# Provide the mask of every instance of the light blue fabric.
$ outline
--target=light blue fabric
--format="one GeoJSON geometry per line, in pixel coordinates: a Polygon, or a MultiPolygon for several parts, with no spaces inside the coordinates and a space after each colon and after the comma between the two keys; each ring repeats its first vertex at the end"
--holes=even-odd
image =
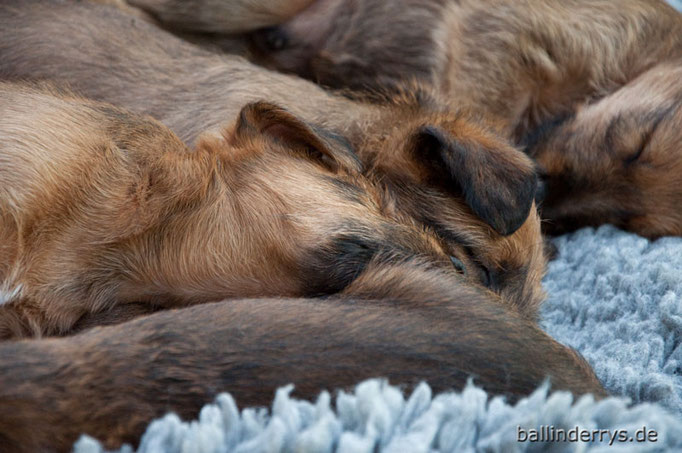
{"type": "Polygon", "coordinates": [[[654,242],[608,227],[603,227],[596,231],[588,229],[555,240],[560,250],[560,258],[550,264],[548,274],[544,281],[549,297],[542,310],[543,319],[542,324],[546,331],[561,342],[577,349],[587,358],[610,393],[629,396],[634,402],[653,401],[682,414],[682,238],[664,238],[654,242]]]}
{"type": "MultiPolygon", "coordinates": [[[[647,404],[630,408],[623,398],[612,398],[596,403],[590,395],[574,401],[572,395],[561,391],[548,396],[544,386],[512,408],[500,398],[489,400],[485,392],[471,385],[460,393],[447,393],[433,397],[428,386],[423,384],[416,388],[409,398],[405,399],[399,390],[380,380],[370,380],[359,385],[353,394],[340,393],[336,401],[336,412],[330,406],[330,397],[326,392],[314,403],[293,400],[289,396],[290,387],[278,391],[270,415],[259,409],[246,409],[240,414],[232,397],[227,394],[219,396],[215,403],[204,407],[197,421],[185,423],[172,414],[152,423],[143,438],[138,451],[148,453],[182,452],[187,453],[273,453],[277,452],[322,453],[410,453],[451,452],[456,453],[480,451],[501,453],[546,451],[561,452],[639,452],[682,451],[681,419],[665,412],[661,407],[647,404]],[[595,441],[585,442],[528,442],[533,432],[542,432],[543,426],[547,434],[564,430],[565,436],[573,436],[570,431],[584,430],[595,441]],[[656,441],[639,442],[645,433],[656,432],[656,441]],[[621,431],[625,441],[618,441],[621,431]]],[[[103,453],[101,446],[90,437],[84,437],[76,444],[76,453],[103,453]]],[[[124,447],[120,453],[131,453],[130,447],[124,447]]]]}
{"type": "MultiPolygon", "coordinates": [[[[462,392],[433,396],[427,384],[420,385],[406,400],[398,389],[378,380],[360,383],[353,394],[339,393],[332,408],[330,395],[324,392],[315,403],[294,400],[289,397],[290,387],[279,390],[270,410],[247,409],[239,413],[231,396],[221,394],[214,404],[205,406],[196,422],[183,423],[173,414],[151,423],[138,450],[145,453],[310,452],[362,453],[381,452],[511,452],[515,451],[596,452],[682,451],[682,238],[664,238],[653,242],[608,226],[597,230],[587,229],[555,239],[560,257],[551,263],[544,284],[550,296],[542,309],[542,327],[558,340],[581,351],[614,397],[598,403],[587,397],[575,402],[569,393],[556,393],[548,396],[544,386],[528,398],[511,407],[500,398],[490,398],[480,389],[470,386],[462,392]],[[616,442],[609,447],[609,435],[603,434],[604,442],[584,443],[518,443],[516,437],[542,425],[568,430],[575,428],[626,430],[628,438],[644,427],[657,433],[657,442],[616,442]]],[[[102,453],[101,447],[94,439],[83,437],[76,446],[76,453],[102,453]]]]}

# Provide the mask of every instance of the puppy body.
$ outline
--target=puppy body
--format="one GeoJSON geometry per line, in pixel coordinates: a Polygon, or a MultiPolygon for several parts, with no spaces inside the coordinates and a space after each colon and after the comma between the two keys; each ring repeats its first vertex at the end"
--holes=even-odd
{"type": "Polygon", "coordinates": [[[545,262],[537,217],[531,206],[535,187],[534,167],[531,161],[465,114],[444,110],[423,91],[396,96],[386,105],[379,106],[331,95],[318,87],[297,78],[264,70],[236,57],[222,57],[190,45],[149,24],[96,5],[30,1],[20,8],[0,6],[0,22],[11,38],[0,43],[0,75],[6,78],[43,78],[67,84],[81,94],[154,116],[191,143],[206,128],[216,133],[234,121],[242,104],[264,98],[282,105],[301,118],[335,132],[337,143],[345,136],[358,153],[367,173],[387,186],[385,205],[392,206],[397,216],[406,215],[436,230],[466,267],[470,278],[497,290],[506,300],[532,319],[543,296],[540,284],[545,262]],[[75,20],[84,27],[71,27],[75,20]]]}
{"type": "MultiPolygon", "coordinates": [[[[279,69],[289,70],[336,88],[398,88],[405,78],[414,78],[436,87],[439,93],[458,105],[463,104],[500,118],[508,135],[519,137],[544,120],[572,110],[587,97],[600,97],[624,85],[654,65],[682,54],[682,17],[662,0],[612,2],[607,0],[588,1],[496,0],[475,1],[405,0],[343,2],[339,0],[321,0],[278,29],[285,44],[273,49],[270,41],[262,42],[268,61],[279,69]],[[396,17],[401,26],[385,19],[396,17]],[[378,46],[374,39],[386,37],[378,46]]],[[[268,31],[265,39],[276,33],[268,31]]]]}
{"type": "Polygon", "coordinates": [[[354,279],[373,256],[424,255],[451,266],[439,240],[407,220],[402,223],[384,214],[380,192],[354,169],[354,157],[316,133],[293,115],[267,103],[245,106],[236,125],[221,138],[206,138],[191,152],[171,131],[153,120],[103,104],[22,85],[0,83],[0,235],[2,239],[0,280],[9,299],[0,308],[0,337],[59,333],[68,330],[83,313],[103,310],[117,303],[142,302],[170,307],[233,297],[318,295],[337,292],[354,279]]]}
{"type": "Polygon", "coordinates": [[[452,277],[419,264],[405,263],[371,267],[342,294],[325,300],[291,299],[234,300],[166,311],[112,327],[96,328],[70,338],[13,342],[0,345],[0,419],[0,441],[13,451],[66,451],[83,432],[101,439],[107,448],[118,448],[122,442],[136,443],[148,421],[172,410],[184,418],[191,418],[219,392],[230,391],[240,406],[268,405],[276,387],[296,382],[295,396],[313,399],[321,390],[348,387],[367,377],[387,377],[392,383],[413,385],[426,380],[436,392],[463,387],[469,377],[492,393],[507,395],[513,400],[530,393],[548,376],[553,388],[603,397],[605,392],[588,365],[575,352],[555,342],[531,322],[506,308],[489,292],[451,282],[452,277]]]}

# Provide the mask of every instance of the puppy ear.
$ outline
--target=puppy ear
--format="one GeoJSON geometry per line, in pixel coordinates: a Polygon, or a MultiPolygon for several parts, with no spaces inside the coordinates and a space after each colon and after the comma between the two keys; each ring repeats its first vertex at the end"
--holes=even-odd
{"type": "Polygon", "coordinates": [[[475,213],[498,233],[504,235],[512,234],[524,223],[530,212],[536,190],[537,180],[533,163],[526,155],[501,141],[489,137],[481,136],[475,140],[464,137],[456,137],[446,131],[434,126],[424,126],[415,132],[410,145],[416,161],[424,165],[430,182],[448,191],[463,196],[467,204],[475,213]]]}
{"type": "Polygon", "coordinates": [[[281,145],[296,155],[314,162],[333,172],[337,172],[343,168],[347,170],[361,171],[361,167],[352,147],[344,138],[322,128],[311,125],[283,108],[267,102],[256,102],[245,106],[240,114],[235,131],[236,141],[259,138],[272,141],[281,145]]]}

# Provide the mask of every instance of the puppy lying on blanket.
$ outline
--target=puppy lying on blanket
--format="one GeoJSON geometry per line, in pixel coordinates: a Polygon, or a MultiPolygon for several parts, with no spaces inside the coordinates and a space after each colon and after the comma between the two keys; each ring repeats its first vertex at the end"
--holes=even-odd
{"type": "Polygon", "coordinates": [[[279,69],[291,71],[332,87],[397,89],[403,78],[426,81],[454,105],[468,107],[500,119],[501,130],[535,157],[547,181],[543,212],[548,232],[558,233],[584,226],[609,223],[651,238],[667,235],[682,235],[682,213],[677,208],[682,202],[681,150],[682,92],[679,82],[682,66],[682,16],[661,0],[569,0],[461,0],[361,0],[357,1],[319,0],[287,23],[256,35],[256,41],[265,61],[279,69]]]}
{"type": "Polygon", "coordinates": [[[336,293],[355,279],[373,256],[423,255],[450,268],[457,258],[449,258],[440,240],[408,220],[386,216],[380,189],[360,174],[353,153],[328,136],[274,104],[260,103],[245,106],[235,124],[224,131],[222,138],[206,137],[191,152],[174,134],[153,119],[73,96],[9,83],[0,83],[0,282],[7,299],[0,307],[0,338],[67,332],[84,313],[103,311],[118,303],[140,302],[169,307],[205,302],[227,297],[310,296],[336,293]]]}
{"type": "Polygon", "coordinates": [[[262,69],[236,57],[215,55],[183,41],[158,28],[101,5],[74,2],[26,1],[20,7],[0,5],[0,25],[8,38],[0,41],[0,75],[6,78],[40,78],[65,83],[86,96],[154,116],[187,141],[194,141],[201,130],[219,131],[236,118],[242,105],[265,98],[281,105],[312,124],[346,137],[357,151],[367,175],[385,185],[385,205],[397,216],[407,216],[436,231],[469,278],[498,292],[512,306],[532,320],[536,318],[538,306],[544,296],[540,284],[545,265],[539,222],[532,204],[536,185],[534,165],[527,157],[463,114],[447,110],[420,92],[398,96],[390,105],[376,106],[328,94],[310,82],[262,69]]]}
{"type": "Polygon", "coordinates": [[[549,375],[553,388],[604,396],[604,391],[588,365],[573,351],[557,343],[535,325],[508,308],[491,292],[465,284],[457,277],[414,259],[391,265],[374,261],[341,295],[323,299],[292,299],[234,300],[166,311],[112,327],[96,328],[69,338],[12,342],[0,344],[0,440],[3,446],[15,452],[68,451],[80,434],[86,433],[101,439],[109,449],[127,442],[136,444],[148,421],[171,410],[189,419],[219,391],[230,391],[241,406],[268,404],[274,388],[296,381],[296,395],[313,399],[321,390],[349,386],[366,377],[385,376],[395,383],[414,384],[426,379],[436,390],[463,387],[469,375],[491,392],[510,396],[512,400],[531,392],[549,375]]]}

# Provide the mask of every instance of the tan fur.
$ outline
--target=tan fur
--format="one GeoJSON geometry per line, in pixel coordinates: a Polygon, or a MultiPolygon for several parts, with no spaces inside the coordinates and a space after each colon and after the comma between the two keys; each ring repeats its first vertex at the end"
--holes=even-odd
{"type": "Polygon", "coordinates": [[[462,283],[458,279],[413,260],[390,265],[373,265],[341,295],[325,299],[240,299],[166,311],[112,327],[97,328],[70,338],[14,342],[0,344],[0,442],[13,452],[66,451],[83,432],[101,439],[107,448],[117,448],[124,442],[136,444],[149,420],[174,410],[183,419],[197,418],[197,411],[220,392],[229,390],[239,406],[270,405],[275,388],[295,381],[294,396],[314,399],[320,391],[352,386],[362,379],[380,376],[388,378],[390,382],[411,387],[426,380],[436,392],[462,388],[469,377],[492,394],[503,394],[513,401],[532,392],[547,377],[554,390],[570,390],[577,395],[591,393],[599,399],[607,394],[588,365],[576,352],[556,342],[535,325],[504,306],[492,293],[462,283]]]}
{"type": "Polygon", "coordinates": [[[439,241],[408,221],[401,223],[385,213],[380,191],[360,174],[354,158],[281,108],[263,103],[245,106],[236,125],[221,138],[202,138],[192,152],[172,133],[156,121],[106,105],[30,87],[0,83],[0,235],[3,239],[1,283],[10,300],[0,307],[0,337],[66,332],[83,313],[101,311],[119,303],[142,302],[167,307],[204,302],[228,297],[307,296],[335,293],[354,279],[373,256],[424,255],[451,267],[439,241]]]}
{"type": "Polygon", "coordinates": [[[0,73],[6,77],[48,79],[67,84],[84,95],[154,116],[188,142],[194,142],[201,131],[208,129],[216,136],[234,121],[242,104],[263,99],[281,104],[296,115],[348,139],[363,162],[367,175],[385,185],[384,204],[398,216],[409,216],[435,230],[446,241],[451,253],[466,264],[470,278],[495,289],[527,316],[534,318],[543,295],[539,282],[545,265],[538,218],[532,205],[535,185],[534,163],[489,130],[499,126],[471,114],[444,108],[419,86],[410,87],[381,106],[334,95],[300,79],[264,70],[236,57],[223,57],[198,49],[146,23],[95,5],[30,1],[20,8],[0,6],[0,24],[12,38],[0,42],[0,73]],[[106,64],[108,70],[102,72],[94,61],[106,64]],[[75,21],[85,27],[71,27],[75,21]]]}
{"type": "Polygon", "coordinates": [[[323,0],[280,27],[255,36],[263,60],[280,69],[292,71],[326,85],[358,89],[395,88],[404,77],[433,85],[443,98],[460,107],[467,107],[500,120],[501,131],[521,145],[534,145],[539,135],[552,145],[527,150],[545,166],[550,181],[543,211],[551,231],[564,231],[583,226],[610,222],[649,237],[682,233],[682,219],[667,206],[681,205],[682,194],[676,181],[676,169],[682,161],[682,150],[676,129],[661,129],[647,147],[647,165],[637,162],[624,168],[622,154],[634,155],[643,139],[634,133],[619,142],[619,151],[598,136],[606,136],[607,127],[627,115],[631,130],[649,130],[652,116],[666,115],[661,124],[676,124],[680,91],[657,86],[659,82],[669,86],[678,80],[682,59],[682,16],[661,0],[482,0],[361,0],[353,2],[323,0]],[[586,117],[596,101],[601,117],[591,125],[557,127],[566,116],[586,117]],[[635,93],[638,99],[655,99],[655,105],[617,106],[618,100],[635,93]],[[562,157],[570,155],[571,167],[563,173],[562,157]],[[572,180],[559,191],[553,190],[559,180],[572,180]]]}
{"type": "Polygon", "coordinates": [[[129,1],[125,0],[86,0],[95,3],[102,4],[106,5],[113,6],[128,14],[130,14],[134,16],[153,23],[158,23],[158,21],[148,12],[140,8],[133,5],[129,1]]]}

